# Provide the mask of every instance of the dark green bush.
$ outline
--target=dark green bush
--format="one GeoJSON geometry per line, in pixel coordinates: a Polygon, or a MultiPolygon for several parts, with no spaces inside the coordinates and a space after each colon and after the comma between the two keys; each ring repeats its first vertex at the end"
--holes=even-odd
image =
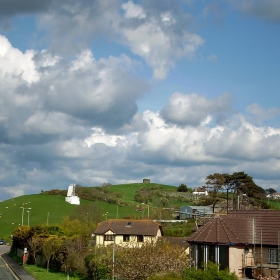
{"type": "Polygon", "coordinates": [[[183,271],[182,276],[183,280],[238,280],[238,279],[235,273],[232,273],[228,270],[219,270],[219,269],[218,265],[209,262],[204,270],[193,268],[189,268],[183,271]]]}

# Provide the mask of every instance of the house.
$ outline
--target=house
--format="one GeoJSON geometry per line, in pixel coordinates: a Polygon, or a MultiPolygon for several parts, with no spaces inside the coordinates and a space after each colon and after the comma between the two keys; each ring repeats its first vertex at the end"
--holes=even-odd
{"type": "Polygon", "coordinates": [[[159,237],[163,236],[162,226],[159,224],[150,220],[138,220],[116,219],[111,219],[106,221],[99,223],[94,233],[96,238],[96,245],[100,245],[105,246],[109,245],[113,243],[120,245],[125,244],[129,246],[142,246],[143,243],[148,242],[156,242],[159,237]]]}
{"type": "Polygon", "coordinates": [[[206,196],[208,196],[208,192],[206,188],[207,187],[196,187],[198,188],[194,188],[193,193],[193,195],[206,196]]]}
{"type": "Polygon", "coordinates": [[[266,197],[268,198],[275,199],[280,199],[280,193],[276,193],[278,192],[270,194],[269,193],[266,197]]]}
{"type": "Polygon", "coordinates": [[[208,216],[213,214],[212,208],[208,206],[183,206],[180,208],[179,215],[179,220],[184,220],[189,218],[193,218],[202,217],[208,216]]]}
{"type": "Polygon", "coordinates": [[[191,236],[187,240],[190,245],[190,254],[194,266],[201,268],[210,261],[220,264],[220,269],[229,268],[231,272],[235,272],[239,278],[244,277],[252,278],[260,275],[267,276],[278,274],[278,269],[280,268],[280,264],[278,256],[280,240],[280,211],[274,210],[254,210],[250,211],[240,210],[235,210],[226,215],[217,215],[208,221],[191,236]]]}

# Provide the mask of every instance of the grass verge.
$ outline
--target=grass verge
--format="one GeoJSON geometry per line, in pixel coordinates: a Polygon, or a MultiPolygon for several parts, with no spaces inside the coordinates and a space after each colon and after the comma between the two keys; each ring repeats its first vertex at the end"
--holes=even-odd
{"type": "Polygon", "coordinates": [[[50,270],[47,272],[46,268],[41,267],[33,265],[28,265],[24,266],[24,269],[36,279],[39,280],[63,280],[67,279],[72,280],[87,280],[84,278],[82,278],[71,276],[70,275],[68,279],[67,276],[67,275],[63,273],[55,272],[57,271],[50,270]]]}

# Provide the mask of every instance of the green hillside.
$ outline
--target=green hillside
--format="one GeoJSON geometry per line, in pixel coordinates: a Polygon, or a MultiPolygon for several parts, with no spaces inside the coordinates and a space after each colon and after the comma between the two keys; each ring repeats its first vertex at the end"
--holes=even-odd
{"type": "MultiPolygon", "coordinates": [[[[45,193],[26,195],[7,200],[0,203],[0,238],[9,239],[12,233],[17,226],[22,224],[27,225],[29,220],[29,226],[48,223],[51,224],[60,223],[64,217],[69,215],[79,206],[70,204],[65,202],[65,197],[61,195],[52,195],[45,193]]],[[[125,218],[123,217],[140,218],[147,217],[147,206],[134,200],[135,196],[139,190],[146,191],[153,191],[151,201],[149,201],[149,211],[151,217],[159,208],[157,205],[160,199],[168,197],[169,207],[179,207],[187,204],[185,202],[169,196],[169,194],[176,192],[176,187],[172,186],[155,184],[153,183],[148,184],[139,183],[114,185],[103,187],[108,193],[109,197],[111,192],[117,194],[118,200],[116,203],[110,203],[103,201],[92,201],[81,199],[81,205],[96,203],[103,213],[104,219],[125,218]],[[136,211],[140,207],[144,211],[136,211]]]]}

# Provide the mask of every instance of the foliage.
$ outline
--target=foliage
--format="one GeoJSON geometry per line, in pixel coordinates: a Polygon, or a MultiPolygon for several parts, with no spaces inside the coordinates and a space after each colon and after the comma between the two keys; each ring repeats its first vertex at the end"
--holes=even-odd
{"type": "Polygon", "coordinates": [[[157,274],[166,274],[172,272],[179,272],[188,265],[187,255],[182,254],[182,248],[172,245],[167,242],[159,241],[155,243],[144,243],[141,248],[136,246],[132,248],[126,247],[117,247],[116,254],[116,260],[114,269],[116,277],[126,280],[134,279],[137,280],[143,280],[147,279],[151,276],[157,274]]]}
{"type": "Polygon", "coordinates": [[[206,184],[210,190],[209,193],[210,198],[211,196],[213,207],[213,212],[214,214],[214,209],[216,204],[218,200],[218,194],[221,190],[225,182],[225,179],[223,175],[218,173],[213,173],[215,174],[211,174],[206,177],[206,184]]]}
{"type": "Polygon", "coordinates": [[[238,280],[238,279],[235,273],[228,272],[230,271],[228,270],[219,270],[219,269],[218,265],[209,262],[204,270],[194,268],[188,268],[183,271],[182,276],[183,280],[233,280],[238,280]]]}
{"type": "Polygon", "coordinates": [[[253,178],[247,174],[243,172],[235,172],[231,175],[226,173],[224,174],[217,173],[211,174],[206,177],[206,183],[208,187],[209,191],[209,195],[213,204],[213,211],[218,199],[218,194],[225,191],[227,192],[227,196],[229,191],[232,192],[233,204],[233,208],[237,209],[238,196],[245,194],[247,197],[249,202],[257,201],[264,197],[265,193],[265,190],[257,185],[253,180],[253,178]]]}
{"type": "Polygon", "coordinates": [[[47,272],[49,269],[49,265],[50,261],[58,251],[62,244],[62,239],[55,236],[52,236],[44,240],[42,247],[42,251],[45,258],[46,258],[47,264],[47,272]]]}
{"type": "Polygon", "coordinates": [[[112,255],[111,256],[112,248],[110,247],[95,247],[94,254],[90,254],[85,258],[85,262],[88,270],[88,275],[90,279],[106,279],[110,278],[111,273],[112,255]]]}
{"type": "Polygon", "coordinates": [[[35,265],[37,264],[36,259],[36,254],[40,252],[42,247],[42,242],[43,242],[42,238],[35,236],[33,236],[28,239],[27,239],[26,243],[26,247],[27,247],[29,252],[33,258],[34,260],[35,265]]]}
{"type": "Polygon", "coordinates": [[[85,261],[85,259],[88,253],[87,243],[86,243],[85,239],[84,239],[80,237],[76,237],[78,238],[69,239],[65,239],[64,243],[63,244],[63,248],[57,258],[57,260],[61,265],[61,270],[69,274],[74,275],[78,275],[81,277],[85,277],[87,274],[87,269],[85,261]]]}
{"type": "Polygon", "coordinates": [[[150,278],[148,279],[151,280],[182,280],[182,278],[181,273],[176,273],[172,272],[164,275],[157,275],[153,276],[150,278]]]}
{"type": "Polygon", "coordinates": [[[163,223],[162,228],[163,226],[163,231],[165,236],[182,237],[190,236],[193,232],[192,231],[194,227],[195,223],[195,219],[188,219],[188,222],[186,223],[163,223]]]}
{"type": "Polygon", "coordinates": [[[188,192],[189,189],[188,188],[185,184],[180,184],[178,188],[177,187],[177,192],[188,192]]]}
{"type": "Polygon", "coordinates": [[[13,235],[13,246],[17,247],[18,248],[22,248],[22,250],[25,246],[25,242],[24,241],[31,237],[31,231],[30,227],[26,226],[22,225],[24,226],[19,226],[14,230],[13,235]]]}
{"type": "Polygon", "coordinates": [[[272,188],[268,188],[267,190],[266,188],[266,192],[271,195],[277,192],[276,190],[272,188]]]}

